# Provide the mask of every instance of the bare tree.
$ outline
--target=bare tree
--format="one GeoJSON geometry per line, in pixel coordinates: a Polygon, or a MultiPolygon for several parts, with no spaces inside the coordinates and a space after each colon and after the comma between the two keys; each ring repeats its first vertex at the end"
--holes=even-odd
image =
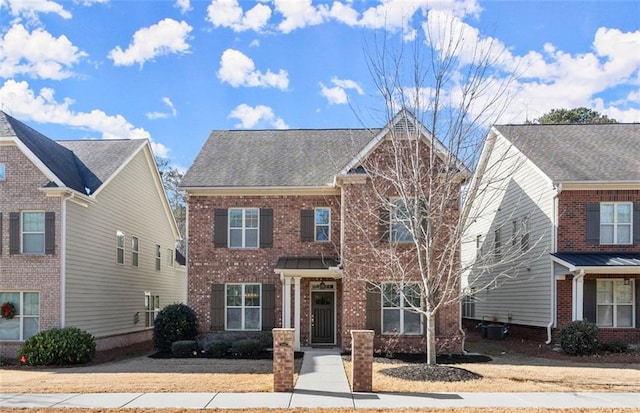
{"type": "MultiPolygon", "coordinates": [[[[460,264],[460,246],[464,239],[467,222],[474,219],[469,210],[462,210],[465,185],[470,182],[472,169],[477,163],[488,128],[502,112],[509,99],[508,93],[510,84],[515,78],[515,71],[505,71],[500,48],[489,40],[476,42],[461,22],[451,16],[440,15],[424,24],[425,39],[415,40],[410,50],[390,45],[386,36],[375,41],[375,46],[367,54],[369,69],[380,95],[384,98],[386,134],[368,155],[351,166],[351,174],[361,173],[366,176],[367,184],[362,186],[357,196],[364,213],[348,214],[345,218],[348,224],[359,229],[361,248],[350,248],[345,259],[372,266],[358,276],[373,288],[381,289],[383,306],[400,305],[426,322],[426,363],[436,365],[436,319],[439,311],[454,308],[457,315],[461,296],[460,279],[467,270],[460,264]],[[379,222],[379,233],[371,234],[371,222],[379,222]]],[[[488,272],[498,264],[520,257],[523,251],[505,242],[499,248],[499,257],[492,257],[483,264],[488,272]]],[[[509,270],[503,270],[496,278],[514,276],[509,270]]],[[[477,187],[465,196],[476,196],[484,190],[477,187]]],[[[482,208],[476,208],[473,214],[483,214],[482,208]]]]}
{"type": "Polygon", "coordinates": [[[168,159],[156,157],[156,162],[163,185],[166,194],[180,233],[181,239],[176,247],[183,254],[186,249],[186,241],[184,238],[186,231],[186,207],[185,192],[177,188],[183,177],[183,173],[177,168],[171,166],[168,159]]]}

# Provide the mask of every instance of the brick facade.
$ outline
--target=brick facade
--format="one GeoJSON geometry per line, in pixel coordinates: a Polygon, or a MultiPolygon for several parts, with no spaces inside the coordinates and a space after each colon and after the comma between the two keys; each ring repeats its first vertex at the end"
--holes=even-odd
{"type": "MultiPolygon", "coordinates": [[[[31,292],[39,292],[40,314],[40,331],[60,326],[60,307],[61,303],[60,280],[60,235],[61,199],[56,197],[46,197],[39,189],[49,181],[32,162],[16,146],[0,146],[0,163],[5,163],[6,180],[0,182],[0,211],[2,215],[2,237],[0,261],[0,291],[31,292]],[[30,211],[55,212],[55,254],[35,255],[9,254],[9,213],[14,212],[30,211]]],[[[5,341],[1,343],[0,355],[13,358],[21,343],[5,341]]]]}

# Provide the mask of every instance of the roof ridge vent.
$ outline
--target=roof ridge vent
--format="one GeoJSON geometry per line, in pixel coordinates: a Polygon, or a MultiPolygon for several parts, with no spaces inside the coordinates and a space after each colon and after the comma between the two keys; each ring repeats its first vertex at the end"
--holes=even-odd
{"type": "Polygon", "coordinates": [[[399,133],[412,133],[416,131],[416,127],[414,123],[410,121],[407,117],[402,117],[399,121],[395,123],[394,128],[394,132],[399,133]]]}

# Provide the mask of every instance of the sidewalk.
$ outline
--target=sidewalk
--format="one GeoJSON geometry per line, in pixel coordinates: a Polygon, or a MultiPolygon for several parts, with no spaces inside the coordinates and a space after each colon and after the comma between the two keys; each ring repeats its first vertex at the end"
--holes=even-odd
{"type": "Polygon", "coordinates": [[[306,349],[300,374],[293,392],[279,393],[104,393],[82,394],[0,394],[0,408],[153,408],[191,408],[195,409],[212,408],[270,408],[274,409],[299,408],[406,408],[453,408],[476,407],[529,408],[633,408],[640,410],[640,395],[633,393],[582,392],[578,393],[382,393],[351,393],[339,352],[333,349],[306,349]]]}

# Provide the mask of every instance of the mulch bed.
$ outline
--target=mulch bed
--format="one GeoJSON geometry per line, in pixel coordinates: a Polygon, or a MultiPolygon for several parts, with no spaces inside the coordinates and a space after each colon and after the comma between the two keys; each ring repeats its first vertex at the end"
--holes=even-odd
{"type": "MultiPolygon", "coordinates": [[[[247,355],[238,355],[230,353],[224,356],[220,357],[221,356],[216,357],[200,352],[195,355],[186,357],[176,357],[173,353],[169,352],[157,352],[150,355],[148,357],[156,359],[188,358],[222,359],[238,359],[261,360],[273,360],[273,352],[269,351],[264,351],[255,354],[247,355]]],[[[301,359],[305,353],[302,352],[294,352],[294,359],[301,359]]]]}
{"type": "Polygon", "coordinates": [[[459,382],[479,379],[484,377],[480,375],[467,370],[455,367],[439,365],[413,364],[393,368],[383,369],[379,372],[385,375],[406,380],[417,381],[459,382]]]}

